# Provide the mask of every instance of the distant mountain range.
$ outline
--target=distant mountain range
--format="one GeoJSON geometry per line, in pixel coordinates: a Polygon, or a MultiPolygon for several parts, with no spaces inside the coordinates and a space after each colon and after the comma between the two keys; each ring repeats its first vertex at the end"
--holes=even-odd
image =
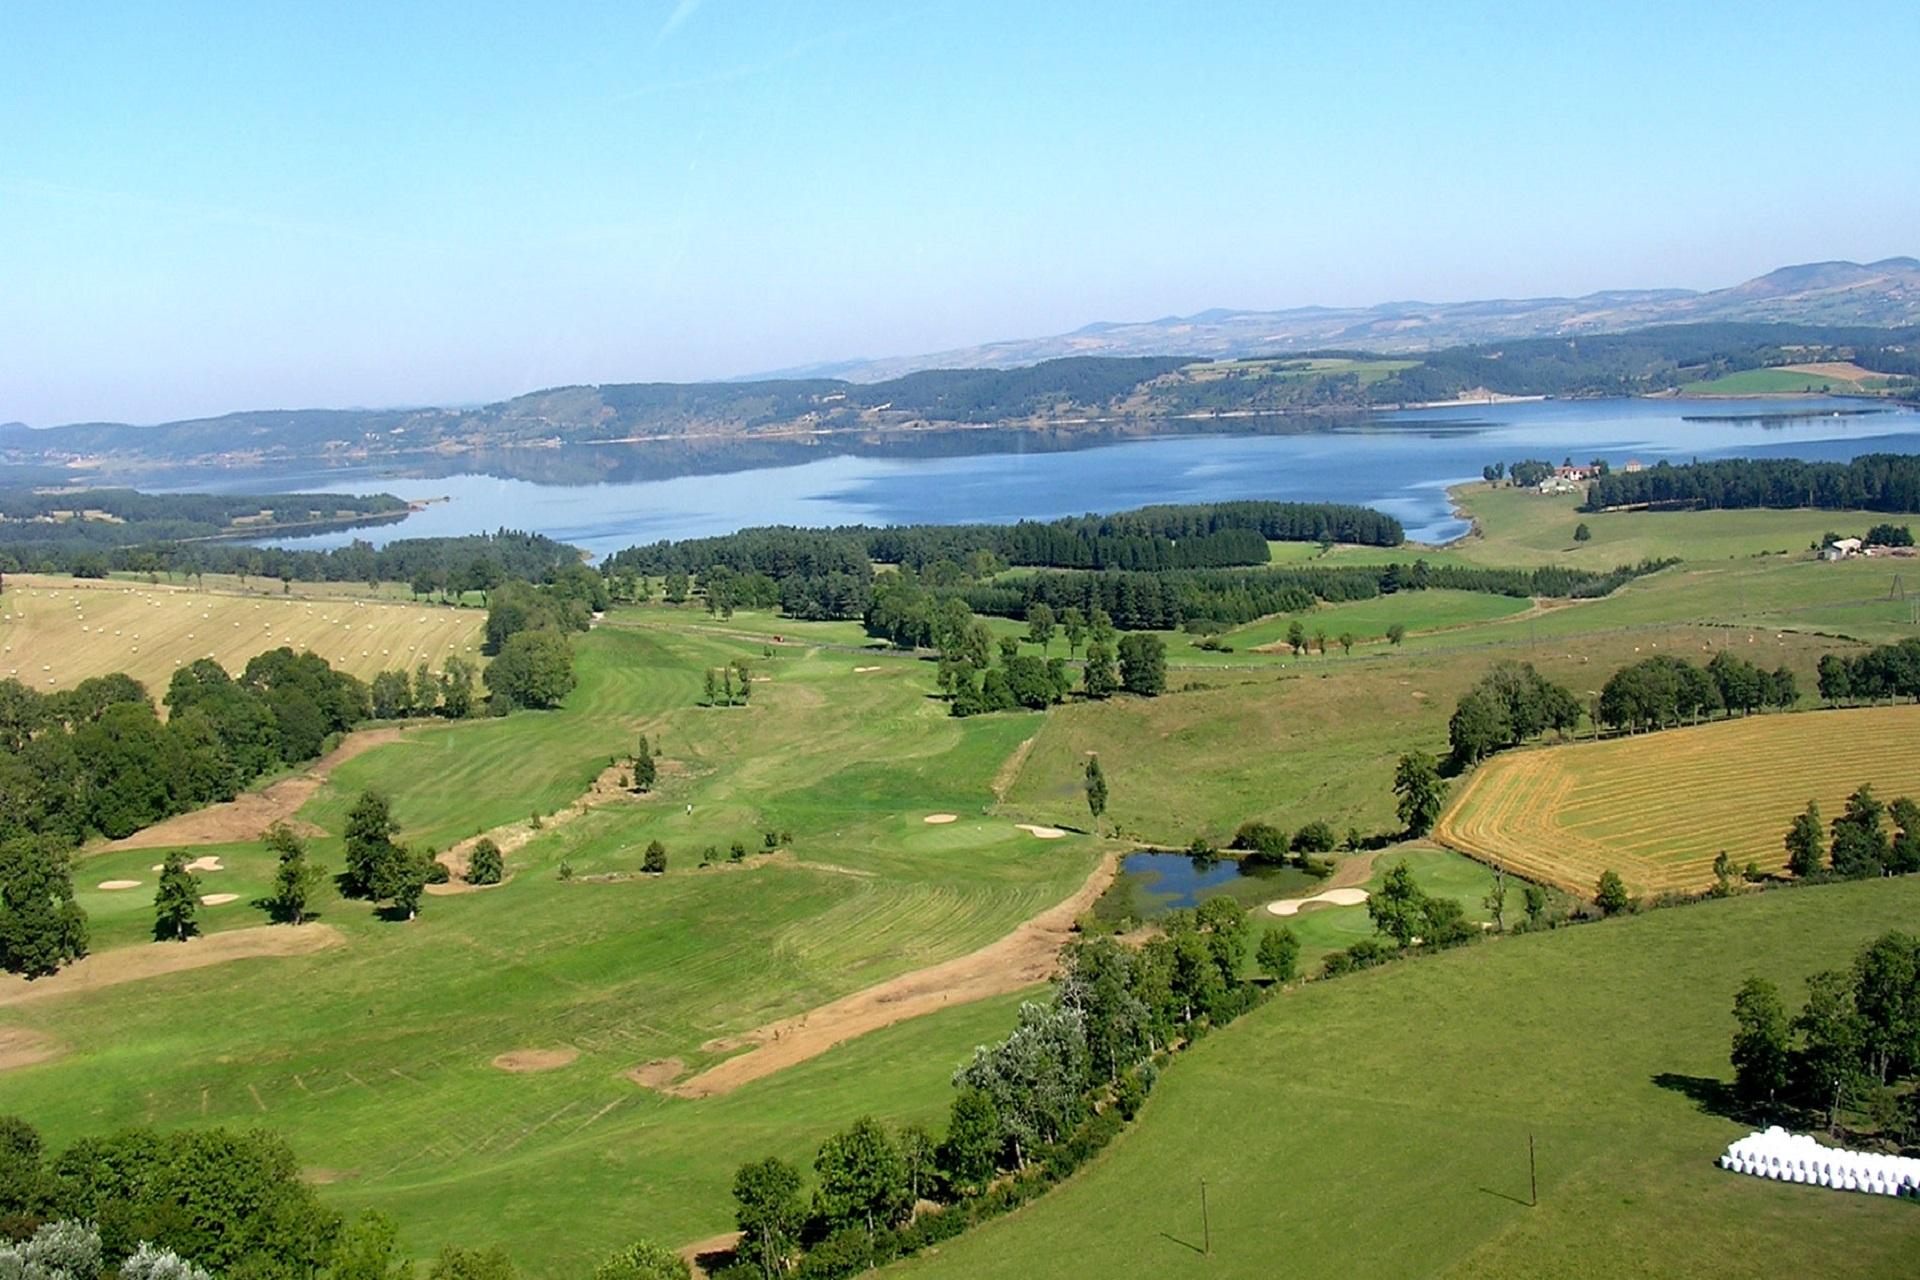
{"type": "Polygon", "coordinates": [[[378,463],[422,467],[503,451],[555,450],[563,446],[670,442],[687,449],[731,448],[743,441],[817,442],[900,432],[993,426],[1066,431],[1148,431],[1263,415],[1364,410],[1498,396],[1634,395],[1665,391],[1739,371],[1825,360],[1852,362],[1883,394],[1910,395],[1920,374],[1920,259],[1896,258],[1870,264],[1826,263],[1789,267],[1726,290],[1609,292],[1578,298],[1441,304],[1393,303],[1364,309],[1205,313],[1182,319],[1090,326],[1074,334],[758,380],[570,386],[536,391],[490,405],[459,408],[257,410],[151,426],[91,422],[36,430],[17,423],[0,425],[0,484],[48,484],[77,476],[137,482],[168,466],[243,470],[378,463]],[[1219,363],[1253,356],[1278,357],[1250,363],[1219,363]]]}
{"type": "Polygon", "coordinates": [[[1274,311],[1215,310],[1142,322],[1094,323],[1067,334],[1004,341],[917,356],[845,361],[787,370],[761,377],[829,377],[869,383],[933,368],[1010,368],[1068,356],[1185,356],[1221,359],[1333,349],[1402,353],[1521,338],[1619,332],[1653,325],[1723,321],[1782,322],[1819,325],[1893,327],[1920,323],[1920,258],[1896,257],[1865,264],[1837,261],[1787,266],[1733,287],[1705,292],[1672,289],[1607,291],[1576,298],[1557,297],[1437,303],[1402,300],[1361,308],[1305,307],[1274,311]]]}

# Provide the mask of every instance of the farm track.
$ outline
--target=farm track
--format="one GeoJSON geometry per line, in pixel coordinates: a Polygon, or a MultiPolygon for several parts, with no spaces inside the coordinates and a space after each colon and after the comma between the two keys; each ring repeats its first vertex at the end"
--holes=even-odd
{"type": "Polygon", "coordinates": [[[1713,862],[1723,849],[1738,867],[1752,862],[1771,872],[1784,866],[1782,833],[1811,797],[1829,819],[1839,812],[1845,796],[1863,783],[1873,782],[1884,800],[1913,791],[1920,771],[1920,706],[1895,706],[1749,717],[1631,737],[1506,753],[1481,766],[1435,827],[1436,838],[1453,849],[1582,896],[1590,895],[1602,871],[1616,870],[1634,893],[1696,892],[1713,885],[1713,862]]]}

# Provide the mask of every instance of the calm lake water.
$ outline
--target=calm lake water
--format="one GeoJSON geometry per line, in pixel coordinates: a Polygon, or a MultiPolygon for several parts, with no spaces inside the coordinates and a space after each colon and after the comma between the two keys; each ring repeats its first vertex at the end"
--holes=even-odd
{"type": "MultiPolygon", "coordinates": [[[[723,446],[632,445],[539,450],[435,461],[442,474],[393,467],[220,475],[215,485],[232,492],[264,488],[393,493],[408,499],[446,499],[392,526],[279,541],[281,545],[316,547],[515,528],[539,531],[602,556],[638,542],[718,534],[753,525],[1000,521],[1124,510],[1152,503],[1252,498],[1354,502],[1398,515],[1412,539],[1441,543],[1466,531],[1445,500],[1447,486],[1477,477],[1485,464],[1522,458],[1644,460],[1782,455],[1842,461],[1863,452],[1920,452],[1920,412],[1890,406],[1849,414],[1863,402],[1818,399],[1733,401],[1619,400],[1549,401],[1376,414],[1344,419],[1209,424],[1155,437],[973,431],[723,446]]],[[[166,477],[168,487],[207,489],[208,478],[166,477]]]]}

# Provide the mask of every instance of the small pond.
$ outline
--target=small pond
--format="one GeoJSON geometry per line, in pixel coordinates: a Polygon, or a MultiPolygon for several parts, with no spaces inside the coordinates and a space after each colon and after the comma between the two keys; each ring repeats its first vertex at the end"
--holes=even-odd
{"type": "Polygon", "coordinates": [[[1125,857],[1120,874],[1102,905],[1110,912],[1151,919],[1177,909],[1194,907],[1208,898],[1225,893],[1247,907],[1308,891],[1319,881],[1296,867],[1278,867],[1226,855],[1203,859],[1179,852],[1142,852],[1125,857]]]}

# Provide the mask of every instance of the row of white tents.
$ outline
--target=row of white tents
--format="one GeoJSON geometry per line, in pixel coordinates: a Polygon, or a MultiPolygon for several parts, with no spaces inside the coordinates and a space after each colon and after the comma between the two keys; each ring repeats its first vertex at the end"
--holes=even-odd
{"type": "Polygon", "coordinates": [[[1720,1167],[1731,1171],[1776,1180],[1867,1193],[1920,1199],[1920,1159],[1838,1149],[1820,1145],[1811,1136],[1792,1134],[1777,1125],[1733,1142],[1719,1160],[1720,1167]]]}

